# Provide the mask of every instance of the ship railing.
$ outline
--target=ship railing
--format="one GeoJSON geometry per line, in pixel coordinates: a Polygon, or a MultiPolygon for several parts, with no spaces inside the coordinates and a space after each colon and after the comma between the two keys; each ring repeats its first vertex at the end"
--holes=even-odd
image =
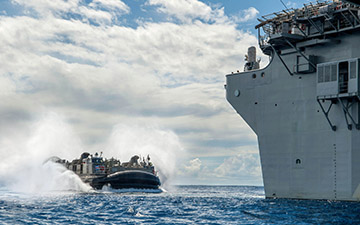
{"type": "Polygon", "coordinates": [[[289,8],[273,13],[264,16],[263,15],[261,19],[257,19],[261,22],[258,26],[262,26],[261,23],[267,24],[271,22],[280,23],[281,23],[288,20],[288,21],[293,19],[293,16],[300,17],[310,17],[315,16],[319,14],[319,9],[324,6],[336,4],[337,5],[349,5],[349,3],[342,3],[341,1],[335,0],[329,1],[331,0],[318,0],[315,2],[310,2],[306,4],[303,4],[303,7],[299,9],[289,8]]]}
{"type": "Polygon", "coordinates": [[[270,38],[270,37],[265,35],[261,36],[260,34],[258,41],[259,39],[259,45],[261,48],[270,44],[268,42],[270,38]]]}
{"type": "Polygon", "coordinates": [[[288,9],[275,13],[270,14],[258,19],[261,23],[256,26],[258,30],[259,45],[262,47],[268,45],[272,35],[284,33],[300,35],[304,36],[306,38],[312,38],[320,35],[324,35],[343,31],[356,28],[360,28],[360,7],[355,5],[337,0],[319,0],[314,3],[310,3],[304,4],[304,7],[300,9],[288,9]]]}
{"type": "Polygon", "coordinates": [[[343,82],[339,82],[339,93],[347,93],[348,91],[348,82],[344,81],[343,82]]]}

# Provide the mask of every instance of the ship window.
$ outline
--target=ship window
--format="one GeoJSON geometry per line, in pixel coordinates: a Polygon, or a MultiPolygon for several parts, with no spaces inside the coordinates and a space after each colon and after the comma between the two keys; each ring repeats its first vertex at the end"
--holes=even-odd
{"type": "Polygon", "coordinates": [[[301,164],[301,160],[300,159],[296,159],[296,164],[301,164]]]}
{"type": "Polygon", "coordinates": [[[318,71],[318,83],[321,83],[325,80],[322,79],[324,78],[323,74],[324,70],[323,66],[319,66],[318,71]]]}
{"type": "Polygon", "coordinates": [[[357,77],[356,74],[356,61],[352,61],[354,62],[350,62],[350,79],[353,79],[357,77]]]}
{"type": "Polygon", "coordinates": [[[340,62],[339,65],[339,93],[347,93],[348,91],[349,70],[349,65],[348,61],[344,61],[346,62],[340,62]]]}
{"type": "Polygon", "coordinates": [[[337,64],[333,64],[332,66],[331,64],[331,81],[337,81],[337,64]]]}
{"type": "Polygon", "coordinates": [[[254,80],[256,78],[256,74],[253,74],[252,77],[254,80]]]}
{"type": "Polygon", "coordinates": [[[94,163],[101,163],[101,159],[99,158],[93,158],[92,161],[94,163]]]}
{"type": "Polygon", "coordinates": [[[324,81],[325,79],[325,82],[329,82],[330,80],[330,74],[331,76],[330,71],[330,65],[326,65],[325,68],[325,75],[324,73],[325,77],[324,81]]]}

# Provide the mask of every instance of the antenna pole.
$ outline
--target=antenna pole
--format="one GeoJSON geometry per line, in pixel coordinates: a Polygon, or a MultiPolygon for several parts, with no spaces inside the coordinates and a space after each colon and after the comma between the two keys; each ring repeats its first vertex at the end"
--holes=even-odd
{"type": "Polygon", "coordinates": [[[289,10],[282,0],[279,1],[283,4],[283,5],[285,8],[285,9],[289,10]]]}

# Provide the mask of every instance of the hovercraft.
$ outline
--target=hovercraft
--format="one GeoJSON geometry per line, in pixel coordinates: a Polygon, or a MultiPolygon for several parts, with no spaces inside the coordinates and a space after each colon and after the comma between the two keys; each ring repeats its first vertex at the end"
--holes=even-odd
{"type": "Polygon", "coordinates": [[[105,186],[109,186],[114,189],[126,189],[130,188],[141,189],[157,189],[160,187],[161,183],[153,165],[150,161],[149,154],[146,159],[144,158],[139,162],[140,157],[136,155],[131,158],[129,162],[125,162],[121,163],[120,160],[114,158],[108,159],[103,159],[102,154],[95,153],[95,155],[91,155],[90,153],[85,152],[81,154],[80,159],[75,159],[70,162],[53,156],[54,161],[63,165],[68,169],[72,171],[80,177],[83,182],[87,183],[95,189],[101,189],[105,186]]]}

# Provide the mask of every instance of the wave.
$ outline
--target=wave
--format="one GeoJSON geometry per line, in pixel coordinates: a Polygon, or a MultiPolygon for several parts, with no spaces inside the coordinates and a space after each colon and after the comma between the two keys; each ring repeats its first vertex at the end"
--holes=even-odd
{"type": "Polygon", "coordinates": [[[109,186],[103,186],[104,187],[100,190],[98,190],[95,192],[102,193],[162,193],[167,192],[166,190],[162,188],[156,189],[140,189],[134,188],[118,189],[114,189],[109,186]]]}

